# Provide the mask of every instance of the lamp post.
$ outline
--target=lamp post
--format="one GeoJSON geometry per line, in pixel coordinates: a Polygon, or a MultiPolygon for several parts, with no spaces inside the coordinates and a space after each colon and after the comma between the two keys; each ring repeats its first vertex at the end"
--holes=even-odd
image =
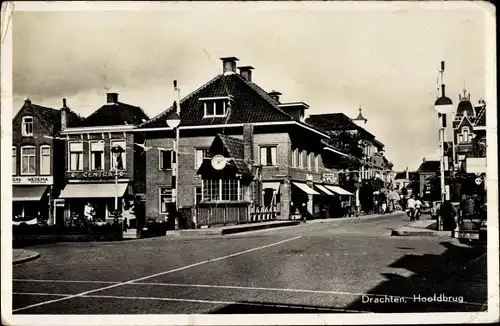
{"type": "Polygon", "coordinates": [[[124,150],[120,145],[116,145],[111,148],[111,152],[114,154],[115,158],[114,171],[115,169],[115,185],[116,189],[115,198],[115,206],[114,204],[115,212],[115,217],[117,216],[118,210],[118,159],[120,155],[124,152],[124,150]]]}
{"type": "MultiPolygon", "coordinates": [[[[441,199],[442,205],[446,199],[445,175],[445,155],[444,150],[445,134],[446,126],[447,128],[446,114],[451,113],[453,109],[453,103],[451,99],[445,96],[445,86],[443,82],[444,62],[443,60],[441,63],[441,68],[440,72],[441,76],[441,97],[437,98],[434,105],[435,110],[438,112],[438,117],[440,120],[439,134],[440,150],[440,179],[441,199]]],[[[438,214],[438,230],[442,230],[441,220],[441,216],[438,214]]]]}
{"type": "MultiPolygon", "coordinates": [[[[178,171],[178,163],[179,131],[178,127],[180,123],[180,107],[179,90],[177,86],[177,82],[178,81],[174,80],[174,90],[176,97],[176,101],[174,101],[173,109],[168,113],[166,117],[166,121],[167,125],[173,129],[175,136],[173,144],[172,170],[172,200],[174,201],[175,209],[175,215],[178,211],[178,177],[177,179],[178,171]]],[[[178,227],[177,217],[175,220],[177,225],[176,226],[176,230],[178,227]]]]}

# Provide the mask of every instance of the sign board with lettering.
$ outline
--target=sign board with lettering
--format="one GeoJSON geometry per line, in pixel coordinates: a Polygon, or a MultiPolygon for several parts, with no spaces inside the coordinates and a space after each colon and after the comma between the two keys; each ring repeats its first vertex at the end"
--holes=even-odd
{"type": "Polygon", "coordinates": [[[69,172],[68,175],[69,178],[80,179],[114,179],[117,175],[119,179],[120,178],[125,176],[125,171],[118,171],[116,174],[115,171],[86,171],[84,172],[69,172]]]}
{"type": "Polygon", "coordinates": [[[338,173],[323,173],[322,178],[322,182],[325,183],[334,184],[338,184],[338,173]]]}
{"type": "Polygon", "coordinates": [[[12,183],[15,185],[52,185],[53,183],[53,176],[21,176],[19,177],[12,177],[12,183]]]}

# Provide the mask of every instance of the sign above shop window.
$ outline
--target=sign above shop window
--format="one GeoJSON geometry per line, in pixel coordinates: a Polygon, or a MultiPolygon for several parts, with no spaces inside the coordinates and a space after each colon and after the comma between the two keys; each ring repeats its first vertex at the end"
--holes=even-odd
{"type": "Polygon", "coordinates": [[[338,174],[336,173],[323,173],[322,178],[322,182],[325,183],[334,184],[338,184],[338,174]]]}
{"type": "Polygon", "coordinates": [[[24,176],[22,177],[12,177],[12,183],[16,185],[36,185],[34,184],[52,185],[53,183],[53,177],[51,176],[32,176],[26,177],[28,176],[24,176]]]}
{"type": "Polygon", "coordinates": [[[84,172],[73,172],[69,173],[70,178],[83,179],[106,179],[115,178],[116,174],[118,177],[122,177],[126,174],[125,173],[124,171],[119,171],[115,173],[115,171],[88,171],[84,172]]]}

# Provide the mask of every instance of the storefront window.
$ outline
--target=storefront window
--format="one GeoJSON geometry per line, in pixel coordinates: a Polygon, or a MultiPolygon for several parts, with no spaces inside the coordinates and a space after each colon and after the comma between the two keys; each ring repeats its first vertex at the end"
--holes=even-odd
{"type": "Polygon", "coordinates": [[[22,157],[21,164],[21,174],[26,175],[34,175],[35,173],[35,147],[33,146],[29,146],[25,147],[21,147],[21,156],[22,157]]]}
{"type": "Polygon", "coordinates": [[[172,188],[168,187],[160,187],[159,190],[159,199],[160,213],[164,214],[169,212],[168,211],[168,207],[171,202],[172,204],[172,188]]]}
{"type": "Polygon", "coordinates": [[[70,171],[82,171],[83,169],[83,143],[79,142],[78,142],[69,143],[70,167],[70,171]]]}
{"type": "Polygon", "coordinates": [[[43,175],[48,175],[52,172],[50,170],[51,168],[51,159],[50,146],[46,145],[40,147],[40,174],[43,175]]]}
{"type": "Polygon", "coordinates": [[[91,163],[90,161],[91,170],[103,170],[104,168],[104,143],[102,142],[91,142],[90,145],[91,163]]]}

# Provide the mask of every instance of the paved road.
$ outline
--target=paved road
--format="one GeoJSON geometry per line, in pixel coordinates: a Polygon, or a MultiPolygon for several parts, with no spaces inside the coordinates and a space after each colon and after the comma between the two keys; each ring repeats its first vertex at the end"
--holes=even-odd
{"type": "Polygon", "coordinates": [[[204,239],[163,237],[122,242],[90,243],[62,243],[33,247],[43,255],[38,260],[14,266],[13,307],[15,314],[102,314],[269,313],[370,312],[481,311],[486,300],[486,257],[484,248],[471,248],[458,244],[451,238],[428,237],[390,237],[390,231],[408,223],[407,217],[401,214],[362,220],[341,220],[325,223],[305,223],[297,226],[236,235],[212,237],[204,239]],[[434,294],[438,298],[463,302],[427,302],[434,294]]]}

